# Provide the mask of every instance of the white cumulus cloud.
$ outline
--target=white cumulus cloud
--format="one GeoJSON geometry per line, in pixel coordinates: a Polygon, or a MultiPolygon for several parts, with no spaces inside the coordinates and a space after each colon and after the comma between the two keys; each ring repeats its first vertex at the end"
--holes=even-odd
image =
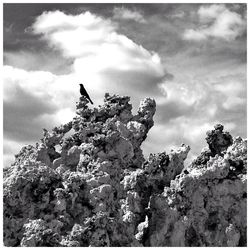
{"type": "Polygon", "coordinates": [[[33,32],[37,34],[41,34],[43,38],[47,40],[53,47],[60,49],[65,57],[73,58],[72,73],[76,74],[79,78],[86,82],[92,82],[91,86],[96,90],[101,88],[104,89],[107,85],[116,92],[118,82],[121,88],[125,87],[127,89],[130,85],[135,86],[134,78],[137,81],[140,91],[150,88],[156,88],[156,84],[164,78],[167,73],[161,62],[159,55],[152,51],[147,50],[124,35],[118,33],[116,25],[108,19],[103,18],[87,12],[75,16],[66,14],[59,11],[45,12],[37,18],[33,26],[33,32]]]}
{"type": "Polygon", "coordinates": [[[188,40],[197,40],[195,41],[205,40],[209,38],[219,38],[224,40],[229,41],[235,40],[238,36],[241,36],[244,32],[246,28],[246,21],[241,15],[236,12],[232,11],[222,4],[215,4],[209,5],[201,6],[197,12],[199,19],[200,23],[198,27],[194,29],[186,29],[183,35],[183,39],[188,40]]]}

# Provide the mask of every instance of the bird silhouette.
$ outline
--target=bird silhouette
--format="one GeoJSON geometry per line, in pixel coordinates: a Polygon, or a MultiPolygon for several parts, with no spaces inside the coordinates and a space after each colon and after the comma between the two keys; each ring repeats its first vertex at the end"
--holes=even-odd
{"type": "Polygon", "coordinates": [[[79,84],[80,86],[80,93],[81,95],[86,97],[90,102],[92,105],[93,103],[88,94],[86,90],[83,85],[84,84],[79,84]]]}

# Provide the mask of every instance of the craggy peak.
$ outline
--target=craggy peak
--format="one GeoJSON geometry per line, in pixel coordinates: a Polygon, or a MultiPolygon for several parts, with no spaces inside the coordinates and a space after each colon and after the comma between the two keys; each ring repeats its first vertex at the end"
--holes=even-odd
{"type": "Polygon", "coordinates": [[[148,159],[144,159],[141,146],[154,122],[153,118],[156,111],[156,102],[148,97],[140,103],[137,113],[133,115],[129,97],[105,94],[103,105],[96,107],[89,105],[90,98],[82,95],[76,105],[76,116],[68,123],[54,128],[50,131],[43,129],[43,139],[35,145],[24,146],[16,156],[15,162],[4,170],[4,192],[3,196],[4,208],[4,246],[41,247],[113,247],[174,246],[178,247],[205,246],[247,246],[246,204],[247,196],[246,172],[247,166],[247,141],[239,137],[233,137],[219,124],[215,125],[214,129],[208,132],[206,139],[208,145],[190,165],[184,164],[191,147],[182,143],[178,149],[149,155],[148,159]]]}

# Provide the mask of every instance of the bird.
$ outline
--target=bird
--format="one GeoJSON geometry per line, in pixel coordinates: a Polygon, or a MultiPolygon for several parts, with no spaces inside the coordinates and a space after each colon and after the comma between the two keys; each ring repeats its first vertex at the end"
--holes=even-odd
{"type": "Polygon", "coordinates": [[[80,93],[81,95],[86,97],[90,102],[92,105],[93,103],[88,94],[86,90],[83,85],[84,84],[79,84],[80,86],[80,93]]]}

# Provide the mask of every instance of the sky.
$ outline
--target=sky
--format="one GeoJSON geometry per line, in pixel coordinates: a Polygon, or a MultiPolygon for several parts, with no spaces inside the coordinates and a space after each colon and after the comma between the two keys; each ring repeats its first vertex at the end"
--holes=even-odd
{"type": "Polygon", "coordinates": [[[130,96],[134,114],[137,111],[140,101],[147,97],[154,98],[157,105],[154,124],[142,146],[145,157],[152,153],[167,151],[184,143],[191,147],[188,162],[198,155],[205,146],[206,131],[211,130],[215,124],[220,123],[234,136],[246,137],[247,131],[246,110],[247,106],[246,59],[246,4],[82,4],[9,4],[4,4],[3,13],[4,22],[3,33],[3,105],[4,167],[14,162],[14,155],[18,153],[22,146],[29,144],[33,145],[42,138],[42,128],[49,129],[69,121],[75,116],[75,104],[79,97],[79,82],[84,84],[95,106],[102,104],[105,92],[130,96]]]}

